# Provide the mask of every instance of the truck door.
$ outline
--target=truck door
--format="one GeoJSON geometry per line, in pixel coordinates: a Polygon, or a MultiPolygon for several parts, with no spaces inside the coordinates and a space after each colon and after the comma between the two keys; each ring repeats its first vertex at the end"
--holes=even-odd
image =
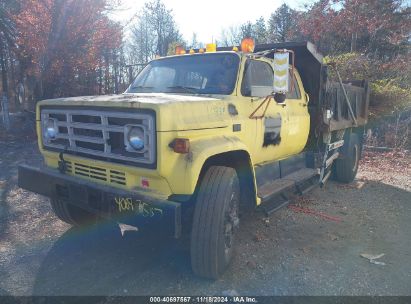
{"type": "Polygon", "coordinates": [[[241,91],[242,96],[247,96],[252,97],[253,108],[258,111],[249,119],[256,120],[256,144],[254,156],[255,163],[260,163],[272,160],[279,160],[298,153],[304,148],[308,136],[309,126],[309,117],[306,105],[305,95],[301,91],[296,89],[288,96],[284,103],[278,105],[273,98],[266,108],[267,102],[264,97],[271,94],[274,76],[274,74],[271,63],[269,59],[262,58],[258,60],[248,59],[245,66],[241,91]],[[264,105],[260,104],[266,101],[264,105]]]}
{"type": "Polygon", "coordinates": [[[248,119],[255,123],[255,144],[253,148],[254,152],[254,161],[256,164],[275,159],[281,158],[285,153],[287,141],[285,140],[288,120],[285,105],[279,105],[273,100],[267,105],[266,97],[272,93],[272,89],[274,78],[274,74],[271,63],[268,59],[263,58],[259,59],[246,59],[241,87],[241,95],[251,99],[251,106],[248,119]]]}
{"type": "Polygon", "coordinates": [[[308,110],[308,100],[302,85],[300,77],[296,70],[293,76],[290,71],[289,85],[290,83],[289,91],[286,96],[285,105],[288,118],[287,137],[287,141],[289,142],[288,147],[290,155],[296,154],[302,151],[306,144],[308,138],[310,127],[310,118],[308,110]]]}

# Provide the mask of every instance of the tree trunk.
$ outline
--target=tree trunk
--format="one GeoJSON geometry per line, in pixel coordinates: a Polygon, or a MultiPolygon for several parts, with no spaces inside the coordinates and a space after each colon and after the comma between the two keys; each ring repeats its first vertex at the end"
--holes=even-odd
{"type": "Polygon", "coordinates": [[[102,88],[103,84],[102,81],[103,83],[102,70],[102,64],[101,62],[102,58],[100,58],[99,67],[98,71],[99,75],[98,78],[99,76],[98,89],[98,95],[102,95],[102,88]]]}
{"type": "Polygon", "coordinates": [[[104,81],[104,95],[109,94],[110,87],[109,70],[109,55],[107,51],[106,50],[104,57],[105,64],[104,81]]]}
{"type": "Polygon", "coordinates": [[[6,68],[5,59],[4,48],[0,48],[0,57],[2,73],[2,92],[1,105],[3,122],[6,129],[7,130],[11,129],[10,128],[9,108],[8,107],[8,85],[7,72],[6,68]]]}
{"type": "Polygon", "coordinates": [[[357,48],[356,46],[357,44],[357,34],[356,30],[353,34],[352,32],[351,43],[351,52],[355,52],[357,48]]]}
{"type": "Polygon", "coordinates": [[[62,0],[55,0],[51,8],[51,20],[50,31],[48,36],[46,48],[41,60],[42,62],[42,68],[40,74],[40,83],[41,99],[54,97],[54,93],[56,85],[54,80],[50,80],[47,76],[49,74],[55,58],[56,47],[63,32],[65,30],[68,17],[66,11],[67,13],[67,6],[70,4],[66,1],[62,0]]]}
{"type": "Polygon", "coordinates": [[[115,53],[113,55],[113,60],[114,78],[114,94],[118,94],[119,92],[118,74],[118,60],[117,51],[115,51],[115,53]]]}
{"type": "Polygon", "coordinates": [[[14,112],[18,112],[20,111],[19,92],[19,87],[20,86],[16,85],[16,76],[15,65],[11,57],[12,56],[9,56],[11,80],[11,85],[13,89],[14,96],[14,112]]]}
{"type": "Polygon", "coordinates": [[[129,85],[131,85],[133,81],[133,70],[131,65],[128,66],[129,81],[129,85]]]}

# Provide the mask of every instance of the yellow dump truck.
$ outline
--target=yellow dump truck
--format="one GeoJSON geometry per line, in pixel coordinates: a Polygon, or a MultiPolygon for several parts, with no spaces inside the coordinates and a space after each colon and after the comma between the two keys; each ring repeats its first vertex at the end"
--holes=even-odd
{"type": "Polygon", "coordinates": [[[241,47],[200,50],[179,50],[177,55],[158,58],[148,63],[131,84],[125,93],[119,95],[75,97],[44,100],[38,103],[36,115],[39,150],[44,157],[44,166],[36,168],[25,165],[19,167],[19,183],[20,187],[49,197],[54,212],[61,220],[76,226],[108,220],[137,226],[140,231],[159,230],[178,238],[185,234],[191,237],[191,262],[194,273],[204,277],[217,278],[228,266],[233,256],[239,224],[247,219],[247,211],[257,207],[268,214],[286,205],[291,194],[302,194],[316,186],[322,186],[329,177],[341,182],[350,183],[355,177],[361,155],[364,126],[368,115],[368,85],[366,81],[342,82],[337,71],[338,81],[330,81],[327,72],[331,67],[324,64],[322,57],[309,42],[254,45],[249,39],[243,41],[241,47]]]}

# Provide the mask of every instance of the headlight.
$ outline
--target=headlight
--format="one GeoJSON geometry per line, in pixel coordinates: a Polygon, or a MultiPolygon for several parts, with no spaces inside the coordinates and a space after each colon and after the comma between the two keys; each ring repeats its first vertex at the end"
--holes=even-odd
{"type": "Polygon", "coordinates": [[[45,123],[44,135],[46,138],[53,139],[55,138],[58,132],[58,129],[56,121],[53,119],[48,119],[45,123]]]}
{"type": "Polygon", "coordinates": [[[132,127],[128,130],[127,139],[129,144],[133,149],[138,151],[143,149],[144,147],[144,130],[138,127],[132,127]]]}

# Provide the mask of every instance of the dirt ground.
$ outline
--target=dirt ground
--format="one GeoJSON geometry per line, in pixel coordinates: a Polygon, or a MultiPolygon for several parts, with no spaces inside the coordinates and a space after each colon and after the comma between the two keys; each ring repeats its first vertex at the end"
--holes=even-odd
{"type": "Polygon", "coordinates": [[[0,295],[244,295],[411,295],[411,175],[410,156],[398,153],[368,154],[364,158],[356,181],[351,186],[329,182],[324,189],[317,189],[267,218],[263,214],[256,212],[241,219],[240,242],[236,258],[231,266],[219,281],[211,281],[198,278],[191,273],[188,250],[179,242],[161,237],[153,238],[135,232],[126,232],[124,236],[108,225],[97,231],[92,229],[77,230],[58,220],[52,212],[47,199],[16,187],[18,163],[36,165],[42,161],[34,141],[29,138],[24,142],[0,140],[0,295]],[[384,263],[374,264],[359,255],[363,253],[385,255],[375,261],[384,263]]]}

